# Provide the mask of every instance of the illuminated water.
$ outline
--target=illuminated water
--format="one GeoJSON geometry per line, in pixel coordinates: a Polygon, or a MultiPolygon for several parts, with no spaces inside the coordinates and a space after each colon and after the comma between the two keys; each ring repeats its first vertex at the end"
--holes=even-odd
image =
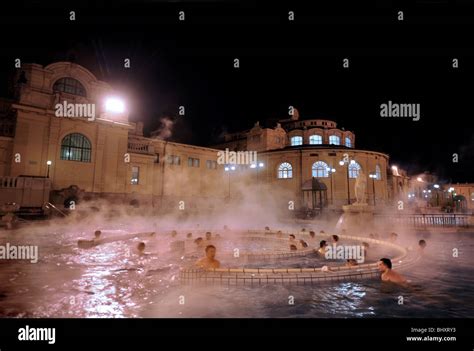
{"type": "MultiPolygon", "coordinates": [[[[339,283],[330,282],[315,286],[280,286],[276,285],[256,287],[240,286],[236,287],[218,286],[181,286],[177,280],[180,265],[188,264],[187,259],[178,257],[168,251],[169,234],[159,238],[152,251],[158,254],[140,259],[133,250],[138,241],[108,243],[89,250],[78,249],[75,243],[79,237],[90,237],[91,231],[82,232],[72,229],[40,227],[31,230],[27,228],[16,232],[0,232],[0,244],[39,245],[40,261],[35,264],[23,261],[0,261],[0,316],[21,317],[324,317],[472,317],[474,313],[474,270],[472,258],[474,254],[474,233],[435,233],[414,235],[413,242],[423,238],[429,242],[425,255],[417,266],[403,273],[414,282],[414,287],[409,289],[387,286],[378,280],[339,283]],[[459,257],[453,257],[453,248],[459,249],[459,257]],[[403,304],[399,305],[399,296],[403,296],[403,304]]],[[[281,262],[285,266],[306,266],[318,258],[309,256],[281,262]]],[[[107,235],[125,232],[122,224],[107,227],[107,235]]],[[[247,246],[248,251],[261,250],[266,245],[253,242],[247,246]]],[[[234,244],[226,243],[223,247],[230,249],[234,244]]]]}

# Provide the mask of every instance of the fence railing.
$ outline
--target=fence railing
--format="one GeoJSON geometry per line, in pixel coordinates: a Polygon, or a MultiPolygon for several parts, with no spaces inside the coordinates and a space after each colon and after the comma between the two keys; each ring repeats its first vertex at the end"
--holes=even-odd
{"type": "Polygon", "coordinates": [[[136,153],[150,154],[153,153],[153,147],[150,145],[146,143],[134,142],[129,142],[128,145],[128,151],[136,153]]]}
{"type": "Polygon", "coordinates": [[[468,227],[470,224],[470,219],[471,215],[461,214],[410,214],[388,215],[379,214],[374,216],[376,219],[380,219],[391,222],[395,224],[411,226],[418,227],[468,227]]]}

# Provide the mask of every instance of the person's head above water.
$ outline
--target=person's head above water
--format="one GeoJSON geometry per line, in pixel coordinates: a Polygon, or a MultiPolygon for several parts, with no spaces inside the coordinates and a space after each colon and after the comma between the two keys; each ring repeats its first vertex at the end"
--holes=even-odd
{"type": "Polygon", "coordinates": [[[146,246],[144,242],[140,242],[137,246],[137,250],[140,252],[143,252],[144,251],[146,246]]]}
{"type": "Polygon", "coordinates": [[[294,234],[290,234],[289,237],[290,240],[294,240],[295,239],[295,235],[294,234]]]}
{"type": "Polygon", "coordinates": [[[315,236],[315,232],[314,231],[310,231],[309,234],[311,238],[314,238],[315,236]]]}
{"type": "Polygon", "coordinates": [[[325,240],[321,240],[320,243],[320,248],[323,248],[327,246],[327,242],[325,240]]]}
{"type": "Polygon", "coordinates": [[[216,247],[212,245],[208,245],[207,247],[206,245],[205,251],[207,258],[212,259],[214,259],[216,254],[216,247]]]}
{"type": "Polygon", "coordinates": [[[188,238],[192,238],[192,233],[187,233],[186,237],[188,238]]]}
{"type": "Polygon", "coordinates": [[[206,240],[210,240],[212,237],[212,233],[208,231],[208,232],[205,233],[206,239],[206,240]]]}
{"type": "Polygon", "coordinates": [[[196,244],[200,244],[203,240],[203,238],[201,237],[199,237],[194,240],[194,241],[196,244]]]}
{"type": "Polygon", "coordinates": [[[296,251],[297,249],[296,245],[292,244],[291,246],[290,244],[290,250],[292,251],[296,251]]]}
{"type": "Polygon", "coordinates": [[[421,249],[424,249],[426,246],[427,245],[425,240],[422,239],[421,241],[420,239],[418,244],[421,249]]]}
{"type": "Polygon", "coordinates": [[[174,230],[171,232],[171,236],[173,237],[177,236],[177,232],[178,231],[174,230]]]}
{"type": "Polygon", "coordinates": [[[95,238],[99,238],[101,235],[101,231],[100,230],[96,230],[94,233],[95,238]]]}
{"type": "Polygon", "coordinates": [[[331,237],[333,242],[336,243],[339,241],[339,236],[337,235],[332,235],[332,237],[331,237]]]}
{"type": "Polygon", "coordinates": [[[390,259],[386,258],[381,258],[378,263],[378,267],[381,272],[384,272],[390,269],[392,269],[392,263],[390,259]]]}

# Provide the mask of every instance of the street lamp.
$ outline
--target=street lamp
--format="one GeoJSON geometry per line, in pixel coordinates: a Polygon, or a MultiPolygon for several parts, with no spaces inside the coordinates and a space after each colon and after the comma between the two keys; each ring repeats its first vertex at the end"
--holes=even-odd
{"type": "MultiPolygon", "coordinates": [[[[347,170],[346,174],[347,186],[347,197],[348,205],[350,205],[350,191],[349,174],[349,163],[347,162],[347,170]]],[[[342,160],[338,162],[340,166],[344,166],[346,163],[344,160],[342,160]]],[[[355,161],[351,160],[350,163],[352,163],[355,161]]]]}
{"type": "Polygon", "coordinates": [[[257,186],[259,183],[259,168],[263,168],[264,167],[264,163],[262,162],[257,163],[259,164],[255,163],[254,163],[250,165],[250,168],[255,169],[256,167],[257,171],[257,186]]]}
{"type": "Polygon", "coordinates": [[[235,165],[230,165],[232,166],[227,165],[224,167],[224,171],[227,172],[228,172],[228,198],[230,202],[230,175],[233,170],[234,172],[236,168],[235,165]]]}
{"type": "Polygon", "coordinates": [[[47,166],[47,178],[49,178],[50,170],[50,166],[52,165],[52,161],[50,160],[49,160],[46,162],[47,166]]]}
{"type": "Polygon", "coordinates": [[[373,191],[373,199],[374,207],[376,206],[376,202],[375,187],[375,180],[377,177],[376,173],[371,173],[370,175],[369,173],[369,177],[372,179],[373,191]]]}
{"type": "Polygon", "coordinates": [[[124,102],[120,99],[115,97],[110,97],[106,99],[105,104],[105,109],[107,112],[116,113],[123,113],[125,110],[125,106],[124,102]]]}
{"type": "Polygon", "coordinates": [[[334,194],[334,189],[333,191],[334,186],[333,181],[333,173],[337,172],[335,168],[331,168],[327,167],[327,170],[330,174],[331,180],[330,178],[331,188],[331,205],[333,204],[334,194]]]}

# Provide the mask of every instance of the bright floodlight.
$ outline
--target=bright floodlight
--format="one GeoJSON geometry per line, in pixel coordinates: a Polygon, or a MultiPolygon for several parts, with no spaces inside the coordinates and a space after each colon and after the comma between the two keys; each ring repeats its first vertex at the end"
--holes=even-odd
{"type": "Polygon", "coordinates": [[[123,101],[117,98],[107,98],[106,100],[105,107],[107,112],[118,113],[123,113],[125,110],[125,106],[123,101]]]}
{"type": "Polygon", "coordinates": [[[235,170],[237,168],[235,166],[231,166],[231,170],[235,170]]]}
{"type": "Polygon", "coordinates": [[[49,167],[52,163],[52,162],[53,161],[49,160],[46,162],[49,167]]]}
{"type": "Polygon", "coordinates": [[[252,164],[251,163],[250,168],[256,168],[256,164],[252,164]]]}
{"type": "Polygon", "coordinates": [[[225,171],[229,171],[229,167],[226,166],[224,169],[225,171]]]}
{"type": "Polygon", "coordinates": [[[260,168],[263,168],[264,167],[264,163],[262,162],[260,162],[259,165],[260,168]]]}
{"type": "Polygon", "coordinates": [[[344,161],[340,160],[342,161],[339,161],[339,165],[343,166],[344,165],[344,161]]]}
{"type": "Polygon", "coordinates": [[[331,170],[332,173],[335,173],[336,171],[335,167],[334,169],[333,167],[331,170]]]}
{"type": "Polygon", "coordinates": [[[438,184],[434,184],[434,188],[438,189],[440,186],[438,184]]]}
{"type": "Polygon", "coordinates": [[[417,177],[417,181],[419,182],[423,182],[423,179],[421,177],[417,177]]]}

